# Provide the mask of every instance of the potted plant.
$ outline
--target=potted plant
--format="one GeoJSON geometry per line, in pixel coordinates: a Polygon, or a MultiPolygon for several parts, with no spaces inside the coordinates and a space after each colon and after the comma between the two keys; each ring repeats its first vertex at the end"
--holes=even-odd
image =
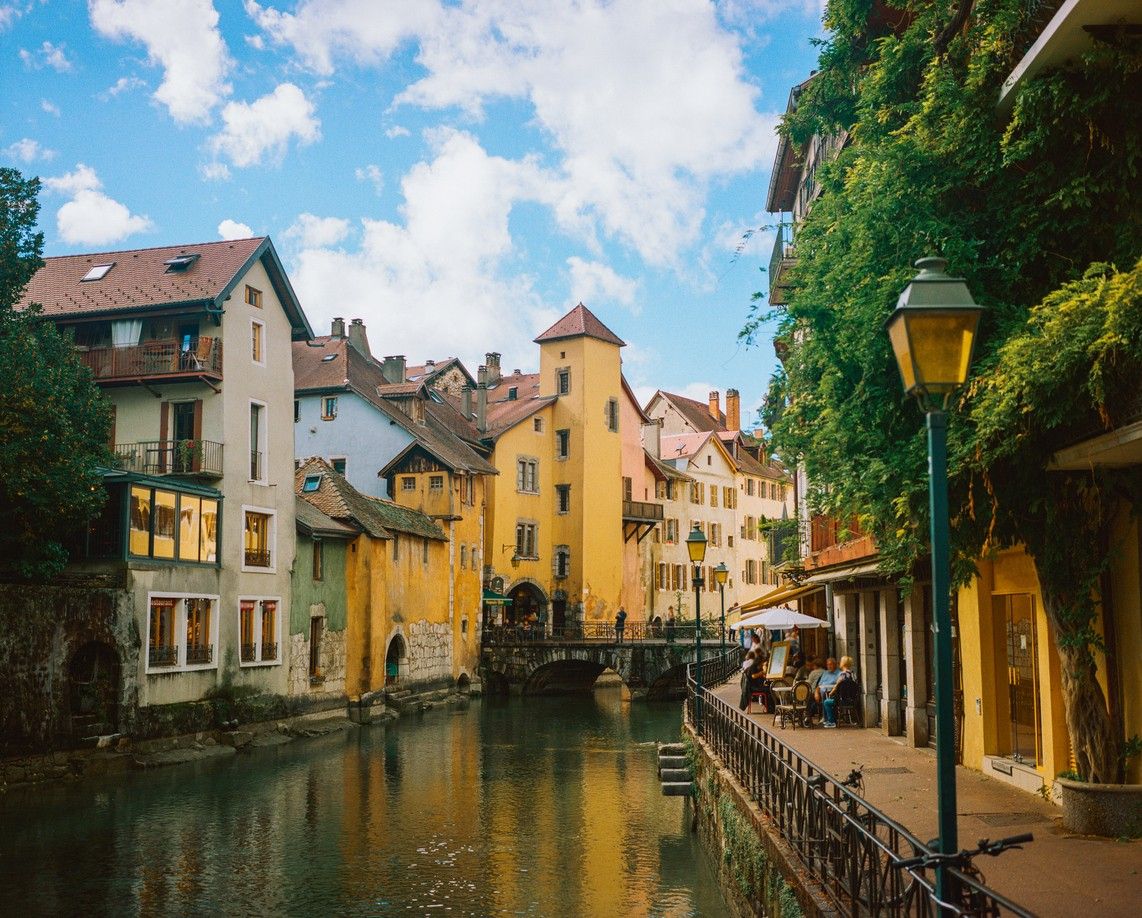
{"type": "MultiPolygon", "coordinates": [[[[1077,834],[1124,838],[1142,838],[1142,784],[1111,784],[1090,782],[1077,772],[1066,771],[1059,774],[1056,780],[1056,786],[1063,811],[1063,824],[1066,829],[1077,834]]],[[[1124,744],[1123,765],[1142,752],[1142,737],[1135,735],[1124,744]]]]}

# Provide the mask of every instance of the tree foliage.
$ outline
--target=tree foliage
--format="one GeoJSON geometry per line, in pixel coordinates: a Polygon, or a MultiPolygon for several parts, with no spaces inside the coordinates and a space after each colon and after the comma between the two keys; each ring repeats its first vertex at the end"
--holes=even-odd
{"type": "Polygon", "coordinates": [[[37,308],[17,309],[22,291],[42,264],[43,233],[36,232],[38,179],[25,179],[17,170],[5,168],[0,170],[0,377],[0,502],[6,516],[0,531],[0,569],[8,576],[39,578],[55,575],[68,559],[63,543],[97,513],[106,498],[95,466],[107,464],[110,417],[107,403],[76,356],[74,347],[37,308]]]}
{"type": "MultiPolygon", "coordinates": [[[[772,380],[765,414],[779,452],[802,460],[813,486],[813,508],[845,519],[857,514],[863,528],[876,536],[885,570],[905,575],[927,550],[926,447],[921,413],[903,394],[883,324],[919,256],[941,253],[985,307],[975,380],[949,421],[949,459],[955,577],[962,584],[990,549],[1023,543],[1036,561],[1048,614],[1059,629],[1071,739],[1087,775],[1112,781],[1113,740],[1094,673],[1093,587],[1106,564],[1109,528],[1129,475],[1087,475],[1081,484],[1047,467],[1066,430],[1091,418],[1111,423],[1142,345],[1132,327],[1136,270],[1121,275],[1095,262],[1133,267],[1142,250],[1141,111],[1142,64],[1136,51],[1099,46],[1074,66],[1042,74],[1021,90],[1010,118],[996,112],[1000,87],[1044,22],[1040,4],[1019,0],[980,0],[941,54],[935,45],[953,14],[947,3],[908,3],[910,21],[896,33],[875,34],[868,0],[830,0],[826,17],[831,37],[822,47],[821,69],[782,126],[793,142],[803,143],[814,133],[848,132],[841,155],[817,172],[823,191],[798,234],[790,303],[777,312],[785,366],[772,380]],[[1078,532],[1090,551],[1066,552],[1078,532]],[[1045,318],[1066,313],[1066,330],[1045,318]]],[[[755,335],[766,316],[757,304],[743,335],[755,335]]]]}

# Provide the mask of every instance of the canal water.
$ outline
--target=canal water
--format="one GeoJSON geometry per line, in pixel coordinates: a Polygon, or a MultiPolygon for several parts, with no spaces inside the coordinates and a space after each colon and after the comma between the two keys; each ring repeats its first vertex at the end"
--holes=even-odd
{"type": "Polygon", "coordinates": [[[690,803],[660,796],[654,742],[679,737],[680,706],[623,702],[620,688],[606,688],[584,698],[480,699],[459,710],[435,710],[394,724],[306,740],[209,762],[15,792],[0,797],[0,915],[343,915],[712,916],[726,914],[711,863],[689,831],[690,803]]]}

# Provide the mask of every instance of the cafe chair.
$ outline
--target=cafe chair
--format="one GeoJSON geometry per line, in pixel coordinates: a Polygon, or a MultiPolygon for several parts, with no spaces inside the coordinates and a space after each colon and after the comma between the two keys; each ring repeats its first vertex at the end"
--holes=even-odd
{"type": "Polygon", "coordinates": [[[845,680],[840,683],[835,709],[837,725],[845,724],[849,726],[860,727],[863,719],[860,704],[861,694],[859,684],[854,680],[845,680]]]}
{"type": "Polygon", "coordinates": [[[785,700],[775,705],[774,711],[773,726],[780,718],[782,730],[789,721],[795,729],[799,725],[809,726],[808,703],[812,692],[808,681],[800,680],[795,683],[785,700]]]}

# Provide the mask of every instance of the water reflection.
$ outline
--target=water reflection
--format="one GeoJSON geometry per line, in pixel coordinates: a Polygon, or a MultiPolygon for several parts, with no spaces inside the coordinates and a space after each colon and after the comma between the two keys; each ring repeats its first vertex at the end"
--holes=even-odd
{"type": "Polygon", "coordinates": [[[617,690],[602,690],[592,699],[486,699],[461,712],[432,712],[420,720],[317,739],[215,762],[0,797],[0,906],[24,913],[302,915],[724,915],[711,869],[688,831],[689,806],[659,793],[653,742],[678,736],[679,708],[623,703],[617,690]]]}

